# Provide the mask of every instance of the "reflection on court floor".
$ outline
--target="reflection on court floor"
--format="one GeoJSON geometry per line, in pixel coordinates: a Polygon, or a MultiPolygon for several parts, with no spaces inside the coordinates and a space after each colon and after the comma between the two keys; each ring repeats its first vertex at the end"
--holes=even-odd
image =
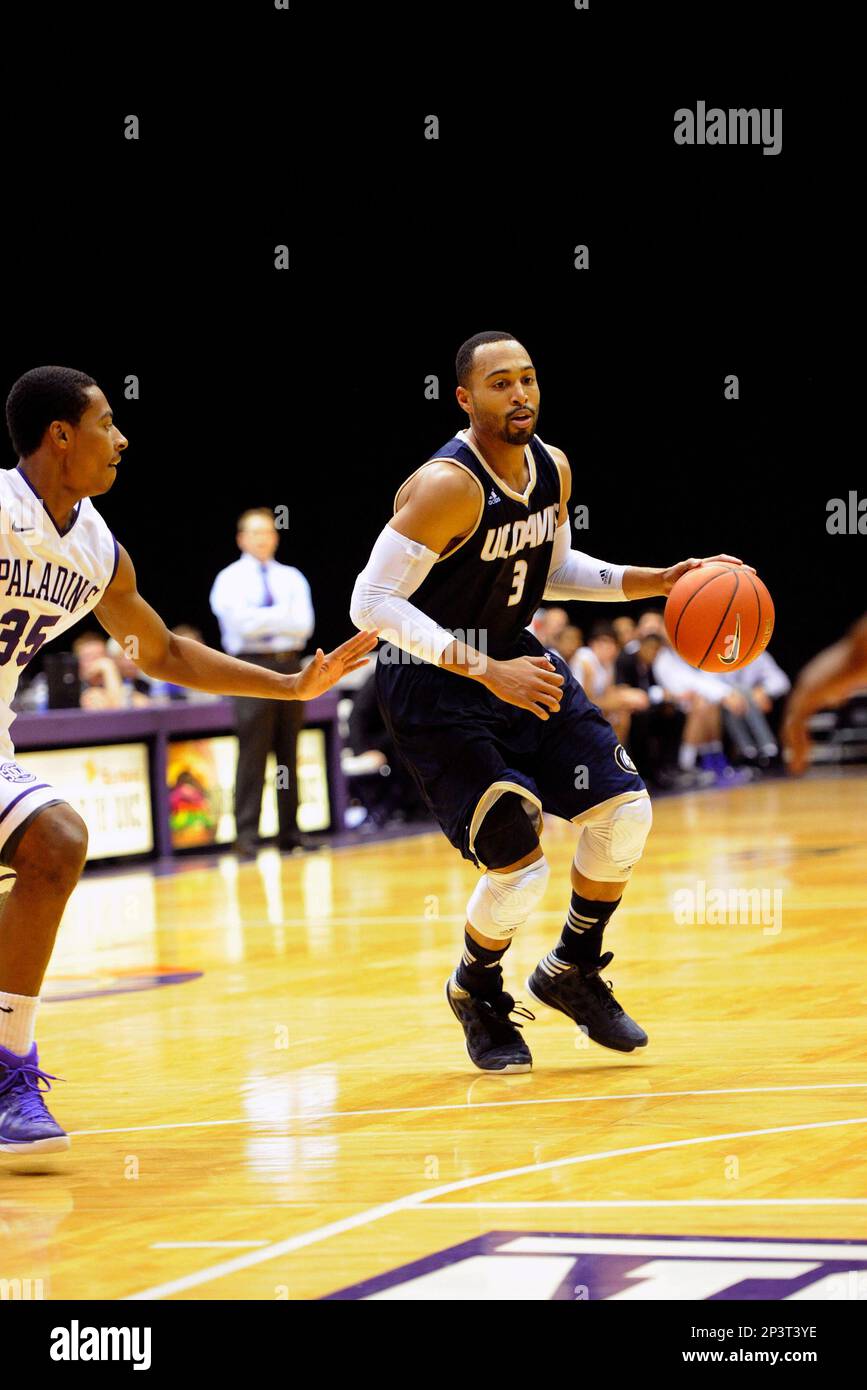
{"type": "MultiPolygon", "coordinates": [[[[0,1165],[0,1292],[3,1298],[378,1299],[862,1299],[867,1297],[867,1199],[863,1159],[867,1113],[864,935],[867,924],[867,855],[862,828],[867,778],[829,774],[659,800],[648,848],[606,936],[616,994],[651,1037],[642,1054],[620,1055],[590,1045],[563,1017],[538,1008],[525,1033],[534,1055],[533,1073],[499,1078],[474,1071],[442,991],[457,957],[473,872],[437,833],[297,857],[264,850],[253,864],[222,856],[159,876],[146,869],[87,875],[68,904],[36,1034],[43,1065],[58,1077],[50,1102],[74,1143],[53,1171],[36,1174],[0,1165]]],[[[565,913],[574,830],[551,819],[543,842],[553,870],[543,906],[506,956],[506,985],[520,998],[523,978],[556,940],[565,913]]]]}

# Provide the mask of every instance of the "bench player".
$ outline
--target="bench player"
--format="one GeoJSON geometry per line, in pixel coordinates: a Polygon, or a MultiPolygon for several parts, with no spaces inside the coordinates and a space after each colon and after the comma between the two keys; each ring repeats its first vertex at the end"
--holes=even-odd
{"type": "Polygon", "coordinates": [[[665,569],[615,565],[572,550],[567,505],[571,489],[570,465],[561,450],[545,445],[535,433],[541,395],[527,350],[507,333],[484,332],[466,341],[457,354],[457,400],[470,422],[399,487],[392,517],[377,539],[353,592],[349,616],[361,630],[377,628],[387,644],[379,651],[375,680],[386,725],[430,810],[455,848],[483,871],[468,902],[463,955],[446,988],[448,1002],[462,1026],[470,1059],[484,1071],[527,1071],[532,1057],[511,1015],[516,1001],[504,991],[501,962],[512,938],[541,900],[550,872],[539,840],[543,810],[572,821],[578,829],[569,908],[560,940],[540,962],[526,984],[534,998],[564,1013],[603,1046],[626,1052],[647,1044],[647,1035],[624,1011],[599,975],[613,957],[602,951],[603,932],[642,853],[652,818],[646,785],[601,712],[590,702],[562,659],[525,630],[542,599],[620,601],[666,595],[683,572],[706,561],[692,558],[665,569]]]}
{"type": "Polygon", "coordinates": [[[128,442],[115,423],[105,395],[90,376],[62,367],[41,367],[27,373],[14,384],[7,400],[7,424],[20,461],[16,469],[0,470],[0,864],[12,866],[17,878],[0,911],[0,1155],[54,1152],[68,1148],[69,1138],[48,1112],[42,1093],[54,1078],[40,1070],[34,1032],[40,990],[64,907],[86,859],[87,831],[84,821],[53,786],[16,764],[9,729],[15,716],[9,707],[22,669],[41,647],[93,611],[105,629],[125,648],[132,638],[137,645],[137,666],[152,677],[218,694],[308,700],[326,691],[346,672],[358,668],[374,637],[358,634],[326,656],[320,649],[301,674],[272,672],[171,633],[138,592],[133,564],[89,499],[111,489],[128,442]]]}

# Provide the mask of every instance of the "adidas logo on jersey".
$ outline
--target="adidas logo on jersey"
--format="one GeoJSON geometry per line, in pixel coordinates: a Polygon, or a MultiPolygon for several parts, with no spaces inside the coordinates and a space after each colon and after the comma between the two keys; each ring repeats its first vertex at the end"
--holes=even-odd
{"type": "Polygon", "coordinates": [[[501,501],[500,497],[492,486],[488,499],[488,505],[492,505],[501,501]]]}

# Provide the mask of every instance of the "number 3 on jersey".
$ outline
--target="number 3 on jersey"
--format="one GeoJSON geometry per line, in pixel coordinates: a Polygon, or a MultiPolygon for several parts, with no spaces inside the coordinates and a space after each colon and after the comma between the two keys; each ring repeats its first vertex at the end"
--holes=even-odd
{"type": "Polygon", "coordinates": [[[526,561],[518,558],[515,562],[513,574],[513,590],[507,602],[507,606],[513,606],[520,602],[524,588],[528,566],[526,561]]]}

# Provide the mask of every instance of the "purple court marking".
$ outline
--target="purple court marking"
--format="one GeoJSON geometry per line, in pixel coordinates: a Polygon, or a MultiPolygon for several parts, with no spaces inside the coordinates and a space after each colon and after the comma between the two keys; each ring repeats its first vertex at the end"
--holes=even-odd
{"type": "Polygon", "coordinates": [[[168,985],[187,982],[199,978],[203,975],[202,971],[181,971],[149,972],[106,980],[102,985],[84,981],[80,988],[61,994],[45,994],[42,998],[42,1003],[66,1002],[132,992],[143,991],[168,985]]]}
{"type": "MultiPolygon", "coordinates": [[[[480,1301],[516,1297],[507,1262],[521,1260],[520,1277],[526,1299],[603,1301],[623,1292],[635,1294],[644,1286],[646,1299],[690,1298],[687,1293],[673,1295],[658,1267],[664,1264],[668,1276],[676,1279],[683,1268],[689,1281],[691,1266],[696,1274],[709,1262],[731,1262],[731,1271],[722,1277],[722,1286],[705,1295],[703,1301],[780,1300],[833,1275],[838,1276],[842,1298],[867,1297],[867,1243],[847,1240],[753,1238],[737,1236],[637,1235],[516,1230],[491,1232],[329,1294],[321,1301],[358,1300],[395,1290],[412,1281],[436,1275],[436,1287],[419,1286],[418,1300],[449,1298],[449,1271],[457,1288],[463,1263],[475,1260],[474,1276],[480,1301]],[[601,1253],[591,1248],[601,1242],[616,1242],[622,1249],[601,1253]],[[670,1250],[672,1243],[692,1247],[682,1257],[670,1250]],[[657,1272],[628,1277],[653,1263],[657,1272]],[[852,1247],[853,1258],[840,1257],[841,1247],[852,1247]],[[753,1267],[758,1264],[771,1267],[757,1277],[753,1267]],[[509,1249],[516,1242],[532,1245],[533,1249],[509,1249]],[[855,1280],[860,1294],[844,1292],[855,1280]],[[821,1251],[832,1248],[835,1256],[825,1258],[821,1251]],[[566,1241],[571,1248],[565,1251],[555,1243],[566,1241]],[[484,1268],[484,1260],[491,1260],[489,1276],[484,1268]],[[719,1247],[732,1247],[729,1255],[719,1247]]],[[[463,1302],[474,1297],[463,1281],[458,1295],[463,1302]]]]}

